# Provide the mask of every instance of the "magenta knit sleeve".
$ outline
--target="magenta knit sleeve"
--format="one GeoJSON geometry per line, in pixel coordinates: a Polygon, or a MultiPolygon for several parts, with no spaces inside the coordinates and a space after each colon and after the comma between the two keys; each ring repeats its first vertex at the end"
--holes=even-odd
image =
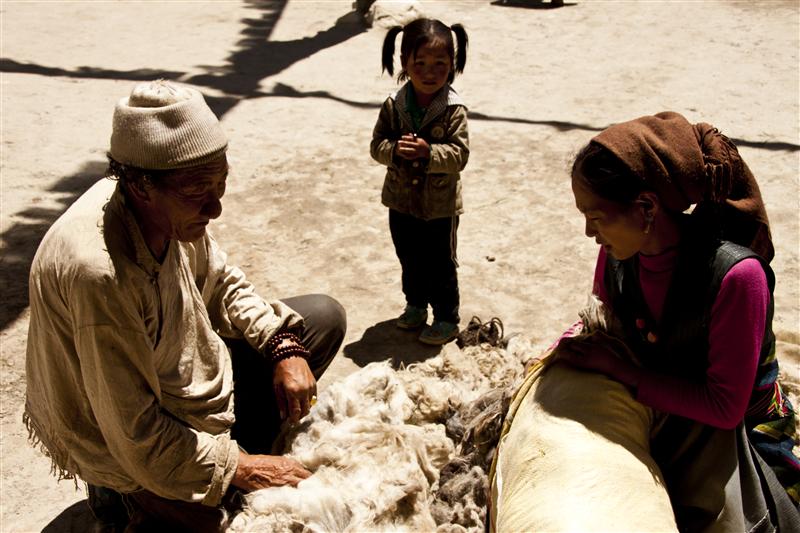
{"type": "Polygon", "coordinates": [[[729,429],[736,427],[743,419],[754,383],[765,328],[766,316],[770,295],[765,274],[758,260],[749,257],[734,265],[723,278],[717,297],[712,307],[709,334],[709,365],[704,382],[693,382],[683,379],[642,371],[638,385],[637,399],[644,404],[660,410],[689,418],[718,428],[729,429]]]}

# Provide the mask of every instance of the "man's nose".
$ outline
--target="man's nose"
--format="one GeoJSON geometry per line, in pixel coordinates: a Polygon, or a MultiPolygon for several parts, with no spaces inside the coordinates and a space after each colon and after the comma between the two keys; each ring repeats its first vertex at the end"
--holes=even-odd
{"type": "Polygon", "coordinates": [[[596,231],[593,226],[589,220],[586,220],[585,225],[585,235],[588,237],[593,237],[596,235],[596,231]]]}
{"type": "Polygon", "coordinates": [[[217,196],[213,196],[204,204],[203,209],[203,214],[211,219],[216,219],[221,215],[222,209],[221,201],[217,196]]]}

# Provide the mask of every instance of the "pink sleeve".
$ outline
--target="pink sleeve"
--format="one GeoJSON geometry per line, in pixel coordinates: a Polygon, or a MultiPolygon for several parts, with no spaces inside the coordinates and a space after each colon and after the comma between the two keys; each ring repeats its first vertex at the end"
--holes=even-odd
{"type": "Polygon", "coordinates": [[[770,296],[765,273],[757,259],[748,258],[734,265],[724,277],[712,309],[709,333],[709,365],[704,383],[691,382],[684,379],[654,374],[645,370],[639,377],[637,399],[644,404],[660,410],[689,418],[722,429],[732,429],[742,421],[753,387],[765,326],[767,309],[770,296]]]}

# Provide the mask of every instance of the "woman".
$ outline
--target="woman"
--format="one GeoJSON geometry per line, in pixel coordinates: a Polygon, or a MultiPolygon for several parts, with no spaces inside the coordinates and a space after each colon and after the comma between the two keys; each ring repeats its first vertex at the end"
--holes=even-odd
{"type": "Polygon", "coordinates": [[[599,371],[629,386],[637,400],[659,412],[650,451],[663,471],[680,530],[701,530],[713,524],[738,528],[742,519],[749,530],[769,522],[786,531],[798,526],[797,496],[800,489],[800,462],[792,453],[794,422],[793,408],[777,383],[778,365],[772,328],[774,276],[768,264],[774,254],[766,213],[756,181],[731,141],[707,124],[692,125],[678,113],[666,112],[612,126],[599,134],[578,155],[572,168],[572,185],[577,207],[586,217],[586,235],[601,245],[595,275],[594,291],[622,323],[626,344],[641,362],[640,366],[616,355],[598,335],[582,339],[566,338],[561,341],[559,360],[580,368],[599,371]]]}

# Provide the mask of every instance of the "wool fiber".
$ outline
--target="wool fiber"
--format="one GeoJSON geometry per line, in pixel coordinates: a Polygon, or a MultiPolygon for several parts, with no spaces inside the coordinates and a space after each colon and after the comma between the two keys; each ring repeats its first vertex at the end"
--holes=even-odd
{"type": "Polygon", "coordinates": [[[516,383],[520,381],[525,362],[531,353],[531,343],[520,336],[503,349],[486,344],[462,349],[448,344],[437,357],[396,370],[387,362],[372,363],[325,389],[307,417],[294,427],[283,430],[283,453],[300,461],[314,474],[296,487],[264,488],[246,495],[244,509],[233,518],[228,531],[245,532],[270,530],[315,532],[396,531],[483,532],[488,494],[487,474],[505,410],[516,383]]]}

